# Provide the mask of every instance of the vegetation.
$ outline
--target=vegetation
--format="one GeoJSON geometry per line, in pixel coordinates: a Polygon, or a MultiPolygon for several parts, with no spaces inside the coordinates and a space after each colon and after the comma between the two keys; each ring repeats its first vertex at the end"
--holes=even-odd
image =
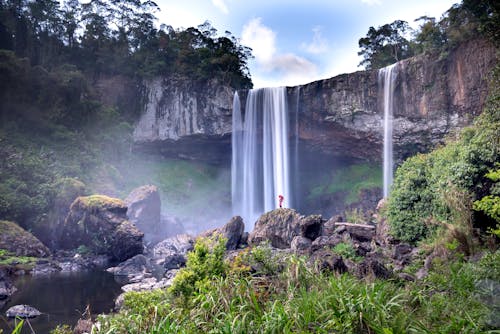
{"type": "Polygon", "coordinates": [[[454,5],[447,11],[439,21],[432,17],[423,16],[416,19],[415,22],[421,22],[416,31],[410,28],[408,22],[399,20],[376,28],[370,27],[366,36],[358,40],[360,50],[357,54],[364,57],[361,63],[367,69],[378,69],[414,55],[426,52],[440,53],[444,56],[464,41],[475,38],[479,35],[488,38],[497,45],[499,40],[500,14],[500,8],[495,0],[465,0],[461,3],[454,5]]]}
{"type": "Polygon", "coordinates": [[[307,264],[305,258],[289,255],[283,260],[279,260],[266,251],[267,246],[244,251],[241,259],[250,268],[252,259],[256,257],[265,262],[274,262],[273,267],[282,269],[271,272],[248,270],[235,270],[223,264],[222,259],[212,251],[206,252],[207,239],[197,242],[195,254],[185,268],[186,272],[213,273],[196,279],[182,280],[184,288],[190,288],[181,300],[177,297],[180,290],[173,287],[168,290],[162,289],[149,292],[132,292],[126,294],[123,309],[117,314],[100,317],[99,333],[338,333],[492,333],[491,321],[495,310],[493,306],[483,301],[490,296],[481,291],[481,282],[492,277],[499,277],[498,259],[499,253],[487,253],[479,263],[466,263],[455,259],[451,265],[437,265],[426,279],[418,282],[406,283],[397,281],[359,280],[350,276],[318,271],[307,264]],[[218,273],[213,272],[214,263],[219,268],[226,268],[218,273]],[[198,261],[209,256],[214,256],[210,261],[198,261]],[[284,261],[285,267],[281,266],[277,261],[284,261]]]}
{"type": "MultiPolygon", "coordinates": [[[[496,183],[496,165],[500,159],[499,145],[500,121],[500,88],[493,83],[488,103],[482,114],[477,118],[472,126],[464,129],[458,134],[456,139],[451,139],[446,145],[427,154],[420,154],[405,161],[396,173],[388,208],[388,217],[394,236],[401,240],[412,242],[423,240],[439,227],[452,226],[476,226],[484,229],[493,228],[499,224],[497,213],[498,207],[498,187],[496,183]],[[472,213],[473,203],[476,199],[475,205],[476,215],[472,213]]],[[[500,69],[497,68],[493,80],[498,80],[500,69]]]]}

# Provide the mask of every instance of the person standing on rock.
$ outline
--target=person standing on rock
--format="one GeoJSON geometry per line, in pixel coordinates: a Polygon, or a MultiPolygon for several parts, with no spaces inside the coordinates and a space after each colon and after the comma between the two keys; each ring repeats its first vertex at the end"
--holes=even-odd
{"type": "Polygon", "coordinates": [[[280,208],[282,208],[282,205],[284,198],[282,195],[278,195],[279,205],[280,208]]]}

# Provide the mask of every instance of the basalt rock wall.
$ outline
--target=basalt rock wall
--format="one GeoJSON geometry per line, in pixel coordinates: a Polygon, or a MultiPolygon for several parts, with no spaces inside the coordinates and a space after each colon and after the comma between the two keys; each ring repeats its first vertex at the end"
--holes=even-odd
{"type": "MultiPolygon", "coordinates": [[[[494,47],[485,40],[473,40],[463,44],[446,56],[435,54],[422,55],[401,61],[397,65],[397,73],[394,97],[394,147],[397,159],[402,159],[417,152],[426,150],[443,140],[447,134],[471,123],[473,117],[479,114],[486,100],[489,74],[497,61],[494,47]]],[[[361,71],[346,74],[300,86],[287,88],[291,129],[298,129],[301,146],[306,150],[340,157],[371,160],[381,160],[383,133],[383,92],[377,71],[361,71]],[[294,124],[298,118],[298,128],[294,124]]],[[[159,78],[145,83],[146,99],[145,111],[134,129],[134,141],[136,149],[159,152],[171,156],[215,162],[230,161],[230,143],[233,90],[214,81],[202,86],[159,78]]],[[[244,110],[246,92],[242,91],[240,95],[244,110]]],[[[289,136],[296,136],[293,130],[289,136]]]]}

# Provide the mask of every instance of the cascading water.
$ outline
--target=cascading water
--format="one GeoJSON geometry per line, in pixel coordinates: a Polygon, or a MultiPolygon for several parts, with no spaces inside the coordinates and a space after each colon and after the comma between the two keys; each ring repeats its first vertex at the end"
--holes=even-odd
{"type": "Polygon", "coordinates": [[[278,195],[284,195],[283,205],[287,207],[291,206],[288,133],[288,115],[285,86],[278,88],[266,88],[249,91],[246,103],[244,123],[242,119],[238,101],[233,103],[232,172],[232,196],[233,214],[242,216],[248,230],[252,229],[254,223],[261,214],[277,207],[278,203],[278,195]],[[243,129],[241,133],[238,129],[243,129]]]}
{"type": "Polygon", "coordinates": [[[383,87],[384,127],[383,168],[383,194],[384,198],[388,197],[393,179],[393,144],[392,140],[393,126],[393,103],[395,83],[397,72],[396,73],[397,63],[396,63],[379,70],[378,75],[379,87],[383,87]]]}

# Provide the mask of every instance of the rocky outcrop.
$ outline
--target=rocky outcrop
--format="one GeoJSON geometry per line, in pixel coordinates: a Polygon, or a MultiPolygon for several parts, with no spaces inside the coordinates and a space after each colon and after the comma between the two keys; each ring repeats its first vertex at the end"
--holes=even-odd
{"type": "Polygon", "coordinates": [[[143,233],[136,228],[126,217],[127,207],[123,201],[105,196],[97,195],[91,196],[79,197],[74,201],[70,208],[70,212],[66,218],[60,246],[66,249],[73,249],[83,246],[95,254],[105,254],[118,261],[122,261],[143,252],[143,233]]]}
{"type": "Polygon", "coordinates": [[[144,233],[144,239],[146,243],[155,243],[161,240],[162,233],[161,224],[161,201],[157,187],[153,185],[146,185],[135,189],[128,195],[124,202],[127,206],[127,216],[130,222],[131,222],[144,233]]]}
{"type": "Polygon", "coordinates": [[[205,232],[199,235],[201,237],[208,237],[212,236],[216,234],[220,234],[227,239],[226,248],[228,250],[233,250],[237,249],[242,242],[244,231],[244,224],[242,219],[239,215],[231,218],[231,220],[225,225],[223,227],[208,231],[205,232]]]}
{"type": "Polygon", "coordinates": [[[0,220],[0,249],[6,250],[16,256],[46,257],[50,255],[49,249],[34,236],[29,232],[12,222],[0,220]]]}
{"type": "Polygon", "coordinates": [[[28,318],[33,318],[38,316],[42,314],[42,313],[35,308],[31,306],[27,305],[17,305],[10,307],[6,312],[6,316],[9,318],[17,318],[17,317],[25,319],[28,318]]]}
{"type": "MultiPolygon", "coordinates": [[[[398,62],[394,101],[394,149],[398,160],[417,152],[425,150],[444,139],[447,134],[470,123],[473,116],[481,112],[488,90],[488,75],[497,61],[494,47],[486,40],[472,40],[461,45],[444,58],[437,54],[426,54],[398,62]]],[[[383,140],[383,94],[377,71],[359,71],[287,89],[289,113],[294,115],[298,111],[298,135],[303,147],[308,151],[319,152],[344,158],[380,160],[383,140]]],[[[146,84],[147,90],[146,109],[134,131],[134,141],[138,147],[180,157],[201,159],[213,162],[230,160],[230,146],[231,118],[233,91],[229,88],[212,83],[202,88],[157,79],[146,84]]],[[[290,129],[295,129],[296,116],[292,116],[290,129]]],[[[240,92],[243,107],[246,92],[240,92]]]]}
{"type": "Polygon", "coordinates": [[[194,238],[186,234],[183,234],[172,237],[166,239],[160,242],[153,248],[152,253],[152,257],[155,264],[162,266],[166,269],[165,270],[177,269],[185,265],[186,261],[186,254],[194,248],[194,238]]]}
{"type": "Polygon", "coordinates": [[[278,248],[290,248],[292,242],[295,237],[299,236],[313,240],[321,235],[322,227],[323,222],[321,216],[317,215],[309,216],[305,217],[298,214],[295,210],[286,208],[279,208],[262,215],[257,221],[254,229],[249,235],[248,241],[252,246],[268,240],[272,246],[278,248]]]}
{"type": "Polygon", "coordinates": [[[159,78],[145,83],[145,94],[146,100],[145,111],[142,115],[134,130],[133,137],[135,144],[145,150],[154,150],[168,156],[184,158],[199,158],[209,161],[220,162],[222,157],[226,157],[225,152],[230,142],[233,90],[229,87],[221,85],[216,82],[210,82],[202,87],[195,86],[194,83],[173,81],[159,78]]]}

